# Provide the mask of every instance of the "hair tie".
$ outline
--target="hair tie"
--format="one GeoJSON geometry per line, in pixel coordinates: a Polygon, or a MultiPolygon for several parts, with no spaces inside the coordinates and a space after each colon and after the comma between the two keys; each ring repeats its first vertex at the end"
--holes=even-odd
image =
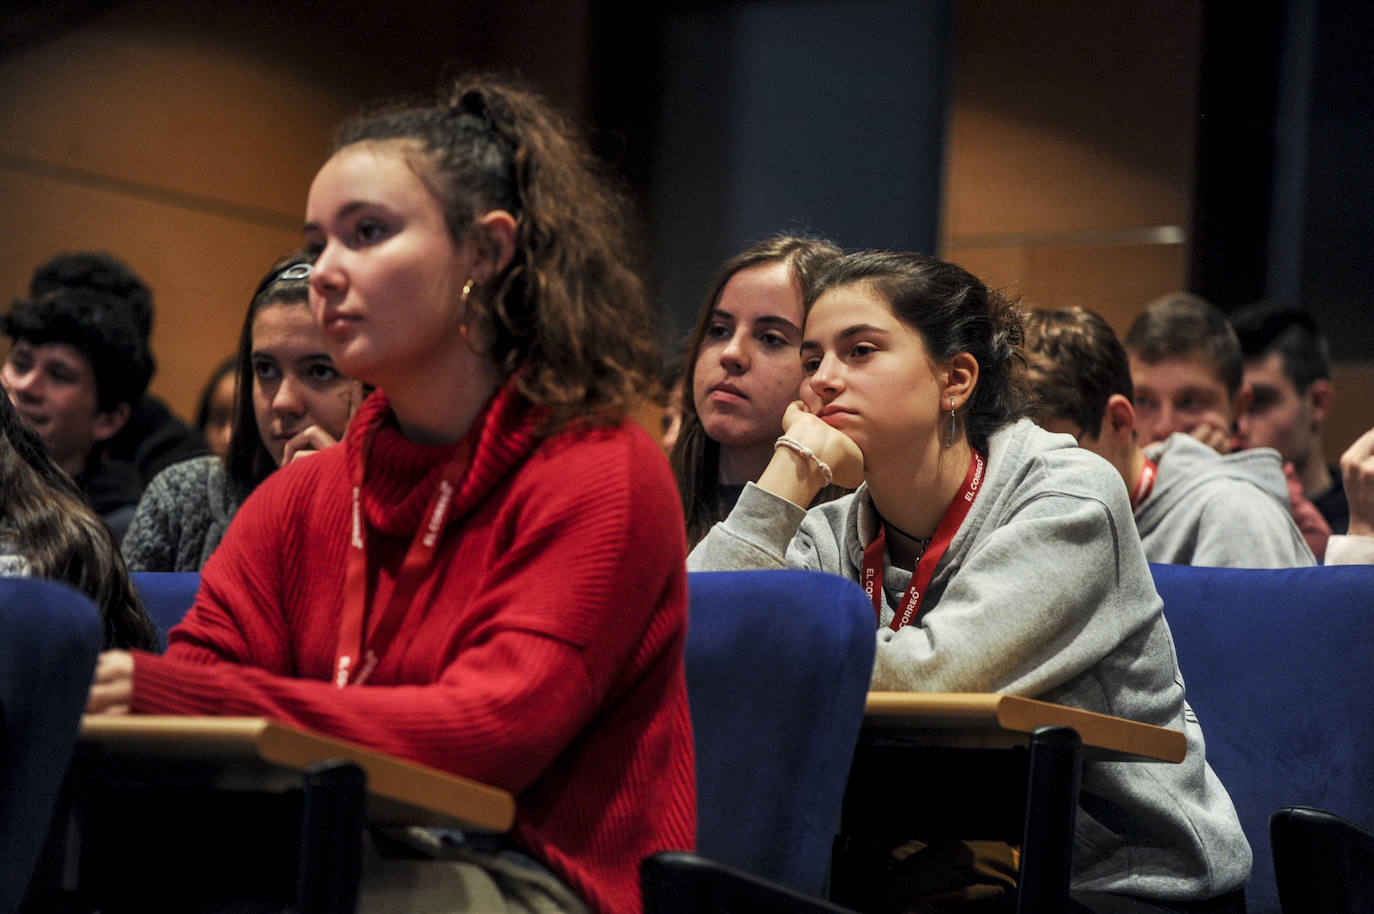
{"type": "Polygon", "coordinates": [[[479,90],[468,90],[462,94],[458,100],[450,107],[450,113],[457,115],[467,114],[485,122],[490,122],[490,113],[485,96],[479,90]]]}

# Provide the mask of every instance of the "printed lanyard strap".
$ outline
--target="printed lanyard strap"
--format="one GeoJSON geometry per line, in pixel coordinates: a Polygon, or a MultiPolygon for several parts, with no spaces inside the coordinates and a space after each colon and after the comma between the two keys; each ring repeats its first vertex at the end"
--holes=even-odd
{"type": "Polygon", "coordinates": [[[1157,464],[1146,458],[1135,486],[1130,497],[1131,508],[1134,512],[1151,494],[1157,474],[1157,464]]]}
{"type": "MultiPolygon", "coordinates": [[[[983,481],[984,459],[975,449],[959,493],[948,507],[931,540],[918,561],[905,595],[889,626],[894,632],[917,619],[936,566],[948,548],[970,509],[983,481]]],[[[864,551],[862,585],[873,603],[875,614],[880,623],[882,607],[882,578],[885,543],[885,527],[880,524],[876,537],[864,551]]]]}
{"type": "Polygon", "coordinates": [[[366,464],[377,429],[373,428],[362,441],[352,473],[352,525],[345,573],[343,606],[336,655],[334,684],[338,687],[365,684],[394,639],[409,606],[435,558],[436,548],[460,481],[467,469],[473,449],[472,436],[468,436],[444,466],[441,476],[407,552],[386,606],[368,625],[367,560],[367,526],[361,503],[366,464]]]}

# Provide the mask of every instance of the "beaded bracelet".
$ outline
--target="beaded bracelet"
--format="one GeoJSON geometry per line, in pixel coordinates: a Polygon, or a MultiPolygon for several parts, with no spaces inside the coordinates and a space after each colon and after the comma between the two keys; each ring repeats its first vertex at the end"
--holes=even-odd
{"type": "Polygon", "coordinates": [[[809,460],[821,474],[825,486],[831,485],[833,477],[831,469],[813,450],[784,434],[775,441],[775,448],[784,447],[809,460]]]}

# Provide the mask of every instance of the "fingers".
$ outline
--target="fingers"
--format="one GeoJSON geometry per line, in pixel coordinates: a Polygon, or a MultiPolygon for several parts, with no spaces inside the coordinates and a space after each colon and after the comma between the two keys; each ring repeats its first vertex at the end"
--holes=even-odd
{"type": "Polygon", "coordinates": [[[101,653],[98,659],[94,679],[94,683],[108,683],[131,677],[133,670],[133,658],[129,652],[120,650],[114,650],[101,653]]]}
{"type": "Polygon", "coordinates": [[[787,435],[812,450],[830,467],[834,484],[853,489],[863,480],[863,455],[857,444],[843,432],[807,411],[799,401],[789,408],[784,420],[787,435]]]}
{"type": "Polygon", "coordinates": [[[1203,423],[1189,430],[1190,435],[1223,455],[1230,453],[1232,449],[1232,437],[1230,431],[1209,423],[1203,423]]]}
{"type": "Polygon", "coordinates": [[[283,455],[283,465],[288,464],[299,457],[309,456],[327,447],[334,445],[338,442],[327,432],[318,426],[312,425],[286,442],[283,455]]]}
{"type": "Polygon", "coordinates": [[[864,481],[864,458],[862,452],[854,441],[846,436],[840,434],[840,457],[832,461],[834,484],[851,489],[856,488],[864,481]]]}
{"type": "Polygon", "coordinates": [[[108,651],[100,654],[86,708],[86,714],[129,714],[132,695],[132,678],[134,666],[132,655],[124,651],[108,651]]]}
{"type": "Polygon", "coordinates": [[[367,392],[362,382],[354,380],[351,384],[349,390],[349,409],[348,418],[350,423],[353,416],[366,398],[367,392]]]}
{"type": "Polygon", "coordinates": [[[1340,462],[1343,470],[1348,466],[1356,467],[1374,456],[1374,429],[1369,429],[1352,443],[1342,455],[1340,462]]]}
{"type": "Polygon", "coordinates": [[[1289,494],[1290,502],[1296,502],[1303,494],[1303,489],[1301,481],[1297,474],[1294,464],[1286,461],[1283,465],[1283,471],[1289,494]]]}
{"type": "Polygon", "coordinates": [[[800,417],[810,414],[804,402],[800,400],[796,400],[789,404],[785,411],[782,422],[783,431],[786,432],[797,422],[800,417]]]}
{"type": "Polygon", "coordinates": [[[1374,428],[1359,437],[1341,456],[1340,463],[1343,481],[1350,510],[1349,533],[1357,535],[1374,535],[1374,428]]]}

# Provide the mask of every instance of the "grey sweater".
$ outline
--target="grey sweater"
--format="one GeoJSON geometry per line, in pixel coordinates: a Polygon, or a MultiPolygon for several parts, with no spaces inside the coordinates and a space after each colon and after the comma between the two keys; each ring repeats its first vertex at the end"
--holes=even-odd
{"type": "Polygon", "coordinates": [[[1136,511],[1136,522],[1147,557],[1153,562],[1210,566],[1264,568],[1311,566],[1317,563],[1293,520],[1289,495],[1278,452],[1266,447],[1223,455],[1188,435],[1179,432],[1145,449],[1148,456],[1159,465],[1153,491],[1136,511]]]}
{"type": "Polygon", "coordinates": [[[230,481],[220,457],[206,456],[171,465],[155,477],[139,501],[131,526],[123,541],[121,549],[129,571],[198,572],[218,544],[246,494],[230,481]]]}
{"type": "MultiPolygon", "coordinates": [[[[882,616],[872,686],[881,690],[994,692],[1019,694],[1184,731],[1188,749],[1184,763],[1086,762],[1083,771],[1072,879],[1074,889],[1105,891],[1161,900],[1205,899],[1236,889],[1247,880],[1252,856],[1229,797],[1206,762],[1202,730],[1187,703],[1170,636],[1118,472],[1101,458],[1024,420],[992,435],[985,482],[963,524],[935,570],[922,620],[895,633],[886,627],[909,582],[910,573],[884,563],[882,616]]],[[[795,567],[826,571],[859,580],[863,547],[875,537],[878,521],[866,488],[807,512],[751,484],[727,519],[714,527],[689,556],[689,570],[795,567]]]]}

